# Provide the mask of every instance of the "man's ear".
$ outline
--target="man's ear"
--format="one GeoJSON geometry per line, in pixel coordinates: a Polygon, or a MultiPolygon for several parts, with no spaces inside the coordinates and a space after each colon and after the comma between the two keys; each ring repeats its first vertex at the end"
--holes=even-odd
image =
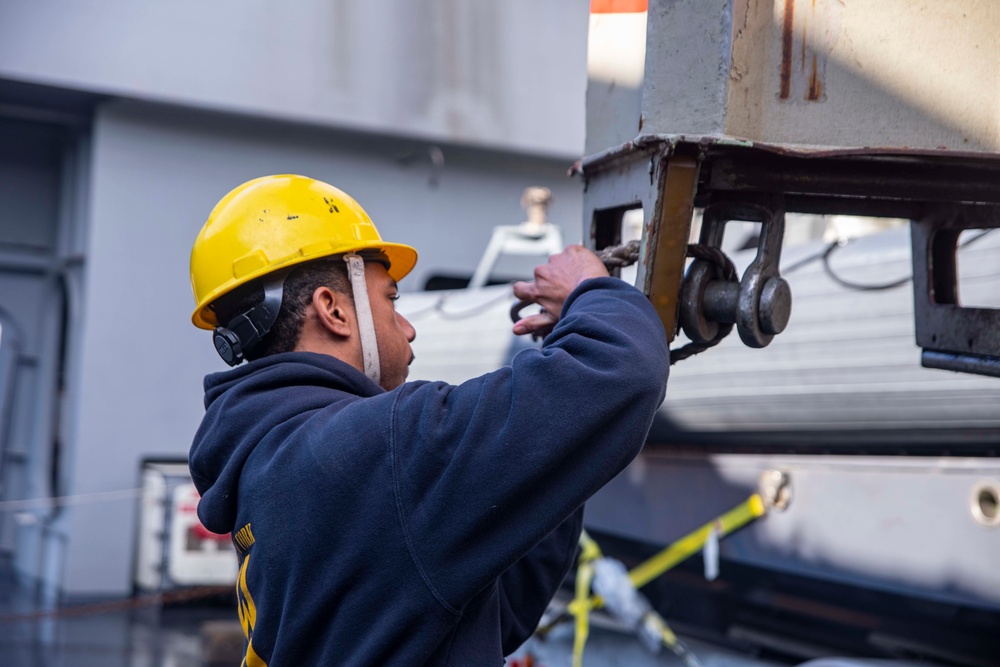
{"type": "Polygon", "coordinates": [[[332,335],[339,338],[349,338],[353,333],[354,310],[350,298],[346,295],[324,286],[315,289],[312,296],[311,304],[316,314],[317,320],[321,327],[332,335]]]}

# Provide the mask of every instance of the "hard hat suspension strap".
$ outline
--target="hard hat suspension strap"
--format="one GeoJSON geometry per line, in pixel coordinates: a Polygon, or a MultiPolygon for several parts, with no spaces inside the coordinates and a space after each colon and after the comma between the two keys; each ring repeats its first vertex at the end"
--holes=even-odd
{"type": "Polygon", "coordinates": [[[352,288],[359,329],[365,375],[377,384],[380,384],[380,365],[377,341],[365,277],[364,260],[357,254],[344,255],[352,288]]]}

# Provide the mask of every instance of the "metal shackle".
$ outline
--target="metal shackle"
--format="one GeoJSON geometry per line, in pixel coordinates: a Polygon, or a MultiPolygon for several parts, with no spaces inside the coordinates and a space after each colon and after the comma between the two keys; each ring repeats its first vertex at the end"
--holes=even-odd
{"type": "Polygon", "coordinates": [[[767,346],[775,336],[785,329],[790,318],[792,297],[789,285],[780,275],[778,270],[784,226],[784,207],[780,197],[771,197],[760,203],[726,203],[711,205],[705,209],[700,243],[717,248],[721,245],[725,223],[731,220],[746,220],[760,222],[762,226],[756,257],[744,274],[742,280],[720,280],[714,266],[709,262],[697,259],[689,268],[682,286],[680,305],[680,320],[683,331],[693,342],[707,342],[718,337],[723,326],[736,326],[741,339],[749,347],[759,348],[767,346]]]}
{"type": "MultiPolygon", "coordinates": [[[[681,321],[685,334],[694,342],[708,342],[718,335],[720,324],[740,324],[741,298],[745,298],[747,291],[742,283],[712,279],[712,265],[697,259],[689,271],[681,297],[681,321]]],[[[787,281],[780,277],[772,277],[767,279],[760,291],[756,307],[757,326],[763,336],[774,336],[784,331],[789,320],[791,308],[791,292],[787,281]]],[[[753,323],[747,323],[744,319],[744,327],[754,327],[753,323]]],[[[755,289],[747,283],[749,290],[755,289]]]]}

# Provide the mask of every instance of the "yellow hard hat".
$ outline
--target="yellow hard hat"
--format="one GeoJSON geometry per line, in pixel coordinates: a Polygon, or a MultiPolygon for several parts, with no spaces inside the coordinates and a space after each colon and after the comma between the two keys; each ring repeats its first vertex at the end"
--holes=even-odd
{"type": "Polygon", "coordinates": [[[190,263],[191,280],[196,306],[191,321],[199,328],[211,330],[218,325],[215,314],[209,306],[217,299],[242,285],[279,269],[326,256],[373,250],[381,251],[389,262],[388,273],[397,282],[412,270],[418,257],[415,249],[407,245],[384,242],[368,215],[356,201],[344,192],[324,182],[298,175],[274,175],[255,179],[241,185],[230,192],[215,206],[193,245],[190,263]]]}

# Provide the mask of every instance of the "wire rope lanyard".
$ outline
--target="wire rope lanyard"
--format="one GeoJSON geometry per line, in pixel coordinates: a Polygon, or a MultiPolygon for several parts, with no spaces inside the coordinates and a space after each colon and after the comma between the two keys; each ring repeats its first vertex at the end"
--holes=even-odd
{"type": "Polygon", "coordinates": [[[714,542],[734,532],[766,514],[765,500],[755,492],[747,500],[682,537],[628,572],[621,562],[604,556],[597,542],[584,530],[581,534],[574,597],[563,613],[537,630],[538,636],[544,636],[556,625],[572,617],[575,622],[572,667],[582,667],[584,651],[590,628],[590,612],[604,607],[616,618],[635,631],[643,643],[654,652],[664,645],[679,657],[689,667],[697,667],[701,664],[638,590],[714,542]]]}

